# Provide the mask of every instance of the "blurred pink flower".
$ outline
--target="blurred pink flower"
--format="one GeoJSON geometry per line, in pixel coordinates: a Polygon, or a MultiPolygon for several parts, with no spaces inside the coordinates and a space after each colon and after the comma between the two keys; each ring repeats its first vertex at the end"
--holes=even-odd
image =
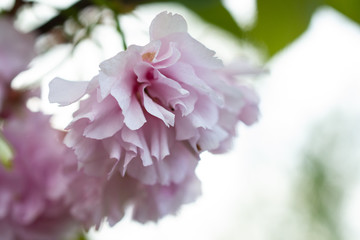
{"type": "Polygon", "coordinates": [[[63,172],[63,154],[67,151],[65,146],[61,144],[58,138],[58,132],[50,128],[49,122],[49,118],[39,113],[33,113],[26,110],[21,112],[18,116],[7,119],[3,125],[3,132],[2,141],[8,141],[13,151],[13,157],[10,168],[6,168],[0,163],[0,223],[1,239],[8,240],[62,240],[65,234],[75,234],[80,226],[78,222],[71,215],[67,204],[64,197],[67,193],[70,181],[63,172]]]}
{"type": "Polygon", "coordinates": [[[14,28],[13,23],[11,19],[5,17],[1,17],[0,21],[0,80],[1,82],[5,81],[10,82],[16,75],[25,70],[30,62],[35,56],[35,37],[30,34],[25,34],[20,32],[14,28]]]}
{"type": "Polygon", "coordinates": [[[1,239],[8,240],[63,240],[65,236],[71,236],[77,234],[82,227],[88,229],[93,226],[98,227],[106,216],[113,225],[122,218],[128,203],[137,194],[132,186],[137,183],[127,181],[120,176],[109,180],[106,176],[89,176],[78,170],[76,157],[71,149],[67,148],[61,141],[63,133],[50,127],[49,117],[39,113],[33,113],[24,108],[16,114],[12,115],[4,121],[3,130],[0,141],[6,141],[14,154],[9,168],[4,160],[4,154],[0,154],[0,225],[1,239]],[[116,188],[113,186],[116,180],[116,188]]]}
{"type": "MultiPolygon", "coordinates": [[[[29,34],[25,34],[18,31],[14,28],[12,20],[8,18],[4,17],[0,17],[0,113],[2,116],[7,115],[7,108],[6,113],[3,110],[4,101],[13,100],[14,96],[14,91],[12,91],[10,84],[14,77],[26,69],[31,60],[35,57],[35,36],[29,34]]],[[[10,108],[11,106],[7,106],[10,108]]]]}
{"type": "Polygon", "coordinates": [[[215,53],[191,37],[187,32],[187,24],[181,15],[162,12],[150,24],[150,43],[143,47],[134,45],[100,64],[100,73],[89,82],[73,82],[57,78],[50,83],[49,100],[65,106],[77,101],[86,94],[90,95],[88,99],[81,101],[80,108],[74,115],[74,119],[68,127],[69,131],[64,142],[74,149],[81,166],[93,174],[103,174],[105,162],[116,160],[110,173],[119,170],[124,176],[126,172],[131,176],[140,180],[145,184],[169,184],[182,182],[194,169],[200,152],[227,149],[225,145],[232,139],[234,126],[240,120],[250,124],[252,120],[246,121],[245,110],[249,98],[245,97],[241,88],[235,88],[221,72],[224,67],[221,61],[214,57],[215,53]],[[106,151],[109,157],[98,159],[90,158],[94,151],[106,151]]]}

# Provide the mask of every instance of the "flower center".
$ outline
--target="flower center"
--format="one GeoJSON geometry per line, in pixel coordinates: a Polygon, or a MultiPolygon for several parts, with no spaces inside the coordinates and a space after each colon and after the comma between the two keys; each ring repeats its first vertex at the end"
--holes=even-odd
{"type": "Polygon", "coordinates": [[[143,61],[152,62],[155,57],[155,54],[157,53],[153,52],[146,52],[148,53],[144,53],[142,56],[143,61]]]}

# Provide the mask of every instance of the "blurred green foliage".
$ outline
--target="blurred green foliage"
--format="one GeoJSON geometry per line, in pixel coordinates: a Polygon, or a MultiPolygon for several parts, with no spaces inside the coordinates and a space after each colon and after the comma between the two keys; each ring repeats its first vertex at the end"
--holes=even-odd
{"type": "Polygon", "coordinates": [[[268,55],[273,55],[301,35],[307,28],[310,22],[312,15],[318,6],[319,7],[322,1],[320,0],[274,0],[270,1],[266,0],[257,0],[257,18],[255,26],[251,31],[250,34],[256,44],[261,44],[265,45],[268,55]]]}
{"type": "Polygon", "coordinates": [[[358,149],[359,138],[354,132],[356,122],[339,112],[335,112],[316,124],[314,126],[308,137],[303,149],[297,177],[294,183],[293,194],[293,209],[297,220],[296,228],[299,235],[297,239],[302,240],[314,239],[319,240],[340,240],[348,238],[344,226],[346,226],[346,206],[349,195],[353,186],[356,182],[358,170],[358,154],[355,149],[358,149]]]}
{"type": "Polygon", "coordinates": [[[299,185],[296,190],[296,208],[298,211],[297,215],[306,219],[301,223],[305,225],[303,231],[304,239],[314,239],[314,235],[319,240],[342,240],[342,234],[340,229],[341,221],[341,208],[345,190],[343,188],[345,184],[338,179],[340,174],[345,174],[337,170],[335,164],[331,163],[329,164],[327,160],[332,157],[330,153],[326,154],[327,150],[327,146],[324,150],[321,145],[320,149],[314,149],[305,154],[305,158],[302,164],[301,171],[303,171],[299,185]]]}
{"type": "Polygon", "coordinates": [[[314,13],[319,7],[328,5],[332,7],[348,17],[355,22],[360,23],[360,0],[274,0],[270,1],[266,0],[257,0],[257,21],[255,27],[251,31],[251,35],[257,43],[265,44],[268,55],[271,56],[275,54],[301,35],[307,28],[314,13]]]}
{"type": "Polygon", "coordinates": [[[244,33],[240,27],[229,12],[224,6],[220,0],[214,0],[208,1],[202,5],[200,5],[195,1],[184,0],[186,1],[177,0],[183,3],[186,7],[190,9],[194,12],[205,21],[216,26],[221,28],[231,33],[235,36],[239,38],[244,38],[244,33]]]}
{"type": "Polygon", "coordinates": [[[317,9],[322,6],[330,6],[337,10],[348,17],[355,22],[360,23],[360,1],[358,0],[265,0],[257,0],[257,17],[255,25],[252,29],[241,29],[229,12],[224,6],[221,0],[150,0],[146,1],[134,1],[138,3],[161,2],[174,2],[182,4],[200,17],[205,21],[218,27],[223,29],[232,34],[240,40],[246,40],[251,42],[265,51],[269,58],[274,55],[300,36],[308,27],[312,16],[317,9]]]}
{"type": "Polygon", "coordinates": [[[358,0],[326,0],[325,3],[334,8],[354,21],[358,23],[360,23],[360,1],[358,0]]]}

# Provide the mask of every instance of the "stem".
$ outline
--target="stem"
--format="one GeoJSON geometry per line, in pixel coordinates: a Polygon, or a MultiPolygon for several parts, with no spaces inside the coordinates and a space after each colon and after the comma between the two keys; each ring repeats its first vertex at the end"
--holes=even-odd
{"type": "Polygon", "coordinates": [[[116,28],[120,35],[122,39],[122,42],[124,50],[128,49],[127,48],[127,45],[124,32],[122,31],[119,18],[116,12],[114,10],[113,12],[116,25],[116,28]]]}

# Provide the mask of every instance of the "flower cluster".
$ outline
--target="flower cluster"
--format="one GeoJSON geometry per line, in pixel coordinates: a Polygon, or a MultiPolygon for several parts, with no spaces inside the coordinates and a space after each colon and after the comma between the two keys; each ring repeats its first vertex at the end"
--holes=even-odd
{"type": "Polygon", "coordinates": [[[75,112],[66,132],[52,128],[48,116],[28,110],[25,104],[30,93],[12,89],[11,83],[15,76],[25,69],[35,54],[33,36],[20,33],[14,29],[12,22],[7,19],[0,19],[0,118],[0,224],[1,240],[60,240],[76,237],[83,229],[98,228],[105,218],[112,226],[121,220],[129,206],[133,208],[133,219],[141,223],[155,221],[169,214],[175,214],[183,204],[194,201],[201,193],[201,184],[195,173],[201,152],[223,153],[230,149],[238,121],[248,125],[257,121],[259,100],[253,89],[237,78],[245,73],[239,67],[224,66],[220,60],[214,57],[214,53],[188,34],[186,22],[180,15],[163,12],[154,19],[150,27],[150,43],[144,46],[133,46],[100,64],[100,73],[89,81],[74,82],[57,78],[50,82],[49,101],[65,105],[80,101],[79,109],[75,112]]]}
{"type": "MultiPolygon", "coordinates": [[[[75,232],[80,225],[70,215],[69,207],[66,203],[65,198],[69,182],[69,178],[64,174],[63,167],[63,162],[64,152],[67,157],[71,156],[71,152],[69,152],[65,146],[61,145],[56,131],[50,128],[48,118],[39,113],[33,113],[27,110],[23,110],[20,117],[14,115],[6,120],[3,127],[3,135],[13,152],[13,157],[10,168],[0,167],[0,226],[2,238],[7,240],[20,239],[38,240],[55,239],[62,239],[65,233],[69,234],[75,232]]],[[[71,159],[75,160],[74,155],[71,159]]]]}
{"type": "Polygon", "coordinates": [[[59,132],[50,127],[49,118],[40,113],[33,113],[26,109],[25,104],[30,94],[28,90],[16,90],[11,87],[12,80],[22,71],[26,69],[29,63],[35,55],[34,45],[35,37],[30,34],[24,34],[16,30],[11,19],[2,17],[0,23],[0,110],[1,126],[0,143],[1,147],[0,154],[0,225],[1,239],[8,240],[47,240],[51,239],[62,240],[65,235],[74,235],[80,230],[80,223],[70,214],[70,206],[65,199],[70,181],[64,170],[64,156],[73,164],[74,174],[78,174],[76,170],[76,158],[72,151],[65,147],[58,138],[59,132]]]}
{"type": "Polygon", "coordinates": [[[116,184],[120,186],[125,179],[130,178],[142,186],[135,191],[144,192],[142,198],[136,198],[135,202],[134,218],[139,221],[156,220],[166,214],[174,212],[184,202],[195,199],[199,192],[199,184],[194,172],[201,152],[206,151],[221,153],[229,150],[235,132],[236,124],[240,121],[248,125],[256,121],[258,114],[258,98],[254,91],[244,83],[236,81],[237,76],[241,75],[241,71],[236,71],[224,66],[220,60],[214,57],[215,53],[187,34],[187,24],[181,15],[162,12],[150,24],[150,43],[144,46],[130,45],[128,49],[101,63],[99,74],[87,82],[81,81],[77,82],[56,78],[50,84],[49,101],[66,105],[80,100],[84,95],[89,96],[80,102],[79,110],[75,112],[64,141],[66,145],[74,150],[81,168],[89,176],[106,176],[111,180],[122,176],[116,184]]]}

